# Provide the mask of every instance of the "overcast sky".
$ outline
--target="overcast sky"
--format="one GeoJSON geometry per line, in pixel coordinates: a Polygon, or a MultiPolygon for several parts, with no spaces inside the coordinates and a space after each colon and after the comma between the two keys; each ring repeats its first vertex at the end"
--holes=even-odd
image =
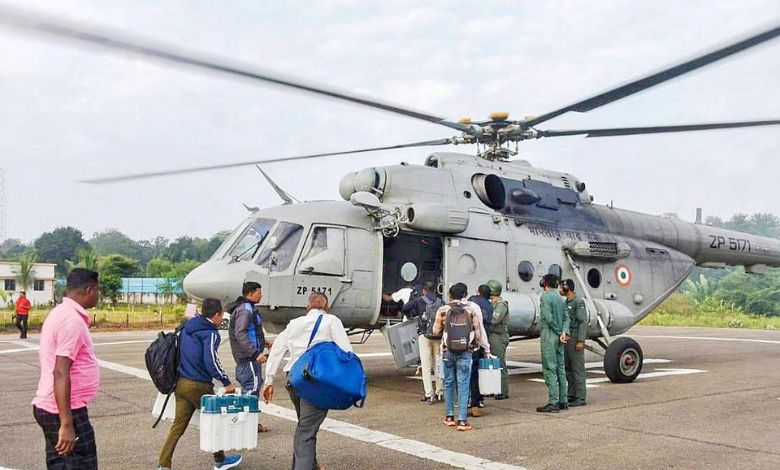
{"type": "MultiPolygon", "coordinates": [[[[780,3],[775,0],[735,1],[548,1],[544,2],[358,1],[80,1],[6,0],[7,4],[127,31],[191,49],[242,61],[454,119],[469,116],[479,120],[492,111],[506,110],[516,117],[542,114],[745,35],[780,23],[780,3]]],[[[0,28],[0,166],[6,174],[6,236],[28,241],[57,226],[74,225],[89,238],[94,232],[115,227],[134,238],[200,236],[235,227],[247,214],[241,203],[266,207],[281,202],[253,167],[98,186],[75,183],[77,179],[401,143],[453,136],[447,128],[395,115],[276,88],[25,35],[0,28]]],[[[780,126],[753,129],[593,139],[571,137],[525,142],[520,155],[534,165],[572,173],[586,181],[597,202],[649,213],[677,212],[690,221],[698,205],[709,215],[762,212],[779,213],[780,126]]],[[[732,58],[586,114],[570,113],[540,125],[541,129],[557,129],[674,124],[780,118],[780,38],[732,58]]],[[[346,172],[404,161],[421,165],[429,150],[410,150],[268,165],[265,170],[298,199],[338,199],[338,182],[346,172]]]]}

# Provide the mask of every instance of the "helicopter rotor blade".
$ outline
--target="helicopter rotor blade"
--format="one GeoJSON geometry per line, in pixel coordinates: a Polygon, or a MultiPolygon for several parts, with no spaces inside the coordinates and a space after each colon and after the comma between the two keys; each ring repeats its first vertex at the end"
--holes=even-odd
{"type": "Polygon", "coordinates": [[[584,135],[589,138],[592,137],[600,137],[621,136],[645,134],[666,133],[721,129],[774,125],[780,124],[780,120],[765,120],[763,121],[731,122],[723,123],[696,124],[686,125],[637,127],[616,128],[598,129],[576,130],[551,130],[539,131],[539,137],[556,137],[563,136],[584,135]]]}
{"type": "Polygon", "coordinates": [[[6,7],[0,5],[0,24],[31,32],[56,36],[91,45],[117,51],[126,52],[171,63],[182,64],[199,69],[218,72],[231,76],[261,81],[274,85],[287,87],[336,99],[370,107],[441,125],[464,132],[473,132],[469,126],[447,120],[441,117],[405,108],[331,88],[285,76],[272,70],[246,65],[176,48],[103,28],[92,27],[6,7]]]}
{"type": "Polygon", "coordinates": [[[137,174],[82,180],[79,182],[94,184],[100,184],[111,183],[156,177],[200,172],[213,170],[239,167],[252,165],[291,161],[333,156],[345,155],[415,147],[435,146],[453,144],[457,143],[454,138],[443,139],[380,147],[334,152],[295,156],[261,160],[204,166],[180,169],[159,171],[137,174]]]}
{"type": "Polygon", "coordinates": [[[537,117],[521,122],[527,127],[531,127],[570,111],[581,112],[586,112],[599,107],[621,99],[705,66],[774,38],[780,35],[780,25],[763,32],[674,66],[646,76],[589,98],[537,117]]]}

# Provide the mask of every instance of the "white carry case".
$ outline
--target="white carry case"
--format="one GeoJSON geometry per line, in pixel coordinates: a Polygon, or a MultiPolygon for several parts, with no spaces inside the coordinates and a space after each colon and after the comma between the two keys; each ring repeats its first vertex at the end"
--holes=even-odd
{"type": "Polygon", "coordinates": [[[211,453],[223,450],[230,450],[251,449],[257,447],[259,415],[259,408],[258,397],[254,395],[205,395],[201,397],[200,424],[200,449],[211,453]]]}
{"type": "Polygon", "coordinates": [[[497,358],[483,358],[479,360],[478,376],[479,390],[481,395],[497,395],[502,393],[501,388],[501,361],[497,358]]]}

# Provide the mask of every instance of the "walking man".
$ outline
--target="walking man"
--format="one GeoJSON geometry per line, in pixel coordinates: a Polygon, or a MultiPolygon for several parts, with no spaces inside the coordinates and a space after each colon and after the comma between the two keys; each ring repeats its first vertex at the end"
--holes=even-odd
{"type": "Polygon", "coordinates": [[[28,323],[29,313],[31,306],[30,300],[26,298],[26,292],[21,290],[19,299],[16,303],[15,309],[16,319],[16,326],[20,331],[20,339],[26,339],[27,337],[28,323]]]}
{"type": "MultiPolygon", "coordinates": [[[[233,393],[235,389],[220,362],[217,353],[220,342],[219,328],[221,324],[224,312],[220,300],[208,298],[203,300],[202,313],[188,320],[181,331],[179,339],[179,365],[177,370],[179,375],[175,388],[176,406],[174,422],[159,455],[159,470],[170,470],[174,451],[178,441],[185,431],[196,409],[200,408],[200,400],[203,395],[213,394],[213,379],[221,382],[227,393],[233,393]]],[[[226,456],[222,450],[213,454],[215,463],[214,470],[225,470],[237,466],[241,461],[241,456],[237,454],[226,456]]]]}
{"type": "Polygon", "coordinates": [[[44,432],[47,468],[61,470],[90,470],[98,468],[94,431],[89,419],[87,408],[96,395],[99,387],[99,368],[89,330],[90,318],[86,311],[96,305],[100,290],[97,272],[81,268],[75,268],[68,274],[66,282],[66,293],[62,303],[53,309],[44,322],[41,333],[39,355],[41,373],[36,395],[32,402],[34,418],[44,432]]]}
{"type": "Polygon", "coordinates": [[[508,372],[506,364],[506,352],[509,342],[509,317],[508,303],[501,298],[502,290],[502,283],[496,280],[491,280],[486,284],[490,289],[490,301],[493,307],[493,313],[491,326],[489,332],[489,341],[491,353],[500,359],[502,368],[501,373],[501,394],[494,396],[496,400],[508,399],[508,372]]]}
{"type": "Polygon", "coordinates": [[[437,310],[442,306],[442,302],[436,293],[436,283],[428,282],[423,286],[422,295],[413,299],[404,305],[403,313],[410,318],[419,318],[418,327],[418,342],[420,357],[421,372],[424,390],[424,394],[420,402],[431,405],[443,400],[443,378],[437,377],[433,380],[433,372],[435,365],[441,356],[441,335],[434,335],[432,329],[437,310]]]}
{"type": "MultiPolygon", "coordinates": [[[[228,329],[232,353],[236,364],[235,374],[244,394],[260,396],[260,390],[263,383],[262,366],[266,361],[268,356],[263,353],[264,349],[272,344],[266,341],[260,313],[256,306],[262,298],[262,289],[260,283],[250,281],[244,283],[242,287],[242,295],[233,304],[230,311],[231,315],[228,329]]],[[[258,432],[267,432],[268,428],[258,422],[258,432]]]]}
{"type": "Polygon", "coordinates": [[[467,422],[472,356],[472,352],[482,340],[479,333],[482,329],[481,316],[476,305],[464,300],[467,292],[466,286],[460,282],[449,288],[450,303],[441,307],[437,313],[433,330],[434,334],[441,334],[443,351],[445,414],[444,425],[452,427],[457,426],[458,431],[471,431],[472,425],[467,422]],[[458,397],[458,419],[456,423],[454,413],[454,397],[456,386],[458,397]]]}
{"type": "MultiPolygon", "coordinates": [[[[295,363],[308,348],[310,342],[314,345],[321,342],[331,341],[336,343],[343,351],[352,352],[352,347],[341,320],[334,315],[327,313],[329,309],[327,296],[319,292],[314,292],[309,295],[306,315],[291,320],[283,331],[277,336],[271,349],[266,368],[265,381],[261,392],[265,403],[272,401],[274,392],[273,383],[275,374],[285,355],[289,352],[289,360],[283,370],[288,373],[295,363]],[[321,315],[322,320],[315,336],[310,340],[315,324],[321,315]]],[[[292,470],[320,470],[316,454],[317,433],[327,414],[328,410],[318,408],[308,400],[297,395],[294,389],[287,386],[287,390],[294,405],[298,419],[294,437],[294,452],[292,466],[292,470]]]]}
{"type": "Polygon", "coordinates": [[[570,324],[571,336],[565,346],[565,365],[568,388],[568,406],[586,406],[586,375],[584,350],[587,337],[588,317],[584,301],[575,294],[575,285],[573,279],[566,279],[561,282],[561,293],[566,299],[566,309],[570,324]]]}
{"type": "Polygon", "coordinates": [[[541,335],[540,339],[542,364],[544,379],[548,389],[548,402],[545,406],[537,408],[537,412],[548,413],[556,413],[560,410],[567,409],[567,385],[564,361],[564,344],[568,341],[569,327],[569,319],[565,309],[565,302],[557,291],[559,281],[555,275],[548,274],[543,277],[542,282],[544,293],[541,298],[541,335]]]}

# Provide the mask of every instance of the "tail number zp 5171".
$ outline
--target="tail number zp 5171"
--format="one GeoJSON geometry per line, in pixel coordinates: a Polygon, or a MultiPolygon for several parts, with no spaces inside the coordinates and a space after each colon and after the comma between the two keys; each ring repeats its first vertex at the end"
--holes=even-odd
{"type": "Polygon", "coordinates": [[[725,249],[726,246],[729,251],[744,251],[751,252],[751,247],[750,240],[741,238],[728,237],[728,238],[721,236],[709,235],[710,239],[711,239],[710,248],[717,249],[725,249]]]}

